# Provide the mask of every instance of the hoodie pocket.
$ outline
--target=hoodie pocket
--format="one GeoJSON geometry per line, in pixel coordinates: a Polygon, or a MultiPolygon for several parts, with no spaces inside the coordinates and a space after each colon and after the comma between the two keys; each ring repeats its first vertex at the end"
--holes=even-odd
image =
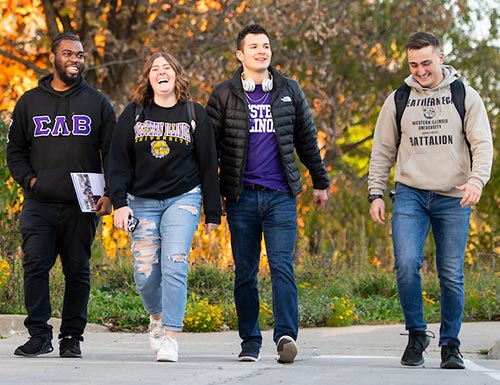
{"type": "Polygon", "coordinates": [[[40,169],[37,175],[37,180],[31,191],[34,196],[39,199],[44,201],[67,202],[73,202],[77,200],[69,172],[67,169],[40,169]]]}
{"type": "Polygon", "coordinates": [[[411,186],[426,190],[443,192],[450,191],[457,185],[463,184],[467,181],[468,175],[467,169],[461,166],[460,164],[451,153],[443,153],[439,154],[413,154],[403,166],[400,173],[403,183],[408,184],[408,181],[412,181],[411,186]]]}

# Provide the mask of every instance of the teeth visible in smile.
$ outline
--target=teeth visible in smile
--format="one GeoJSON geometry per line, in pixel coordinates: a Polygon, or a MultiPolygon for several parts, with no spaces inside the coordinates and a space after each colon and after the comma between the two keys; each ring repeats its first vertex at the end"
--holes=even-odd
{"type": "Polygon", "coordinates": [[[72,73],[73,74],[77,74],[79,72],[79,68],[74,66],[71,66],[67,68],[68,72],[72,73]]]}
{"type": "Polygon", "coordinates": [[[169,79],[160,79],[158,83],[161,84],[170,82],[167,80],[169,79]]]}

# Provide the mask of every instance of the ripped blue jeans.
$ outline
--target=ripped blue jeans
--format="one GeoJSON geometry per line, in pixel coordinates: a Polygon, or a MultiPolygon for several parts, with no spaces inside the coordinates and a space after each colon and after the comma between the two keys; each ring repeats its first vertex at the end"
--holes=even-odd
{"type": "Polygon", "coordinates": [[[128,203],[134,214],[140,221],[135,231],[131,233],[134,262],[134,279],[145,309],[150,314],[157,314],[162,313],[163,324],[167,330],[176,331],[182,331],[187,293],[187,276],[189,261],[189,254],[193,237],[199,223],[201,206],[201,187],[197,186],[191,190],[176,197],[160,200],[136,197],[129,194],[128,203]]]}

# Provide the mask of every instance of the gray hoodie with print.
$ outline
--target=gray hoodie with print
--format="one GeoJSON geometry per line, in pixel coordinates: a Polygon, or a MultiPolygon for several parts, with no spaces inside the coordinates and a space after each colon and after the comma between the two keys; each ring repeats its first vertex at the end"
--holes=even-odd
{"type": "Polygon", "coordinates": [[[486,110],[479,94],[471,86],[465,85],[465,117],[463,127],[460,116],[452,101],[450,85],[459,75],[452,66],[442,65],[444,80],[436,87],[431,89],[422,87],[410,74],[404,81],[412,88],[406,108],[401,119],[401,144],[396,148],[397,137],[396,110],[394,97],[395,91],[390,94],[383,105],[376,124],[368,177],[368,189],[371,194],[383,194],[386,189],[390,171],[396,159],[394,180],[414,188],[431,191],[448,196],[461,197],[464,193],[454,187],[468,183],[482,189],[489,179],[493,158],[493,148],[491,130],[486,110]],[[466,141],[466,137],[470,145],[470,152],[466,141]],[[470,153],[472,151],[472,168],[470,153]]]}

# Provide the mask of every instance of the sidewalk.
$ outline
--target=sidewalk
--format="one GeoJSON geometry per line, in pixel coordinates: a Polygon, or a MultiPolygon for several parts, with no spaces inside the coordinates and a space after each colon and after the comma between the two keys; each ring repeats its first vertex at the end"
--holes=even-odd
{"type": "MultiPolygon", "coordinates": [[[[348,385],[435,384],[443,383],[500,385],[500,322],[464,323],[461,334],[462,350],[467,370],[439,370],[440,356],[436,338],[432,340],[425,356],[426,362],[423,367],[413,368],[401,366],[399,362],[408,338],[398,334],[405,331],[403,325],[357,326],[338,328],[322,328],[300,329],[298,342],[299,354],[295,363],[290,365],[277,364],[271,330],[264,331],[264,343],[261,353],[261,359],[256,363],[237,362],[240,341],[236,331],[213,333],[183,333],[179,335],[179,363],[158,363],[149,348],[147,335],[134,333],[112,333],[102,326],[89,325],[82,345],[83,359],[63,359],[58,356],[57,341],[53,340],[54,352],[34,358],[17,357],[12,354],[15,348],[26,341],[27,335],[22,324],[23,316],[0,316],[0,335],[8,338],[0,340],[0,385],[43,384],[173,384],[177,385],[254,384],[344,384],[348,385]]],[[[439,326],[432,323],[428,328],[438,334],[439,326]]]]}

